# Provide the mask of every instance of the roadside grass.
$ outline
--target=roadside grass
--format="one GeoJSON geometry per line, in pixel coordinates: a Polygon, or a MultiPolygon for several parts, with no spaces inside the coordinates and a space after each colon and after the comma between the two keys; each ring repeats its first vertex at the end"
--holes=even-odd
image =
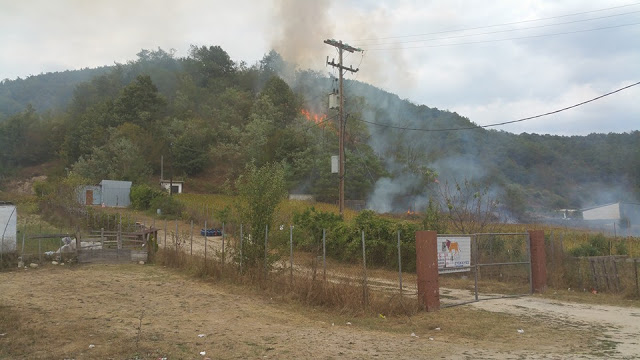
{"type": "Polygon", "coordinates": [[[603,305],[640,308],[640,298],[629,298],[629,294],[624,294],[598,293],[594,294],[589,291],[583,291],[548,289],[545,293],[535,296],[540,296],[547,299],[570,302],[598,305],[603,305]]]}

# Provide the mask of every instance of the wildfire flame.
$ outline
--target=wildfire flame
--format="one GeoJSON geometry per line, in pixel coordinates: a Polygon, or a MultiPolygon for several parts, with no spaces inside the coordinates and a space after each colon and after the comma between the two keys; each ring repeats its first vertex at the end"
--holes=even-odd
{"type": "Polygon", "coordinates": [[[317,124],[321,124],[322,123],[327,119],[327,115],[325,114],[321,114],[313,113],[308,110],[302,108],[301,113],[307,120],[308,120],[313,122],[317,124]]]}

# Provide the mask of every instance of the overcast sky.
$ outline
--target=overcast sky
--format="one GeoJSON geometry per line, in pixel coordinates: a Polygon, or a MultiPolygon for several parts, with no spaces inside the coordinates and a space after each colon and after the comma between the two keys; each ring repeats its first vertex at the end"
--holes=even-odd
{"type": "MultiPolygon", "coordinates": [[[[300,66],[330,72],[325,66],[326,56],[335,57],[335,49],[322,42],[329,37],[365,49],[364,54],[349,54],[344,64],[360,68],[356,78],[394,93],[415,103],[457,112],[480,125],[513,120],[566,107],[640,81],[640,3],[632,0],[603,0],[379,1],[236,0],[232,1],[200,0],[89,0],[0,0],[0,79],[22,77],[48,72],[99,66],[132,60],[141,49],[175,49],[178,56],[186,56],[190,45],[220,45],[235,60],[253,64],[272,48],[300,66]]],[[[556,115],[496,128],[515,133],[528,132],[570,135],[583,135],[595,132],[626,132],[640,129],[640,85],[597,101],[556,115]]]]}

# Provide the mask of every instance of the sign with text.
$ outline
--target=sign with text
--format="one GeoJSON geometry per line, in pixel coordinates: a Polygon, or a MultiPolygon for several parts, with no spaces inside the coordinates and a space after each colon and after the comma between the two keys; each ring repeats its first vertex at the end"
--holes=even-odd
{"type": "Polygon", "coordinates": [[[471,253],[471,237],[459,237],[437,236],[438,264],[439,274],[442,274],[456,272],[469,272],[471,253]]]}

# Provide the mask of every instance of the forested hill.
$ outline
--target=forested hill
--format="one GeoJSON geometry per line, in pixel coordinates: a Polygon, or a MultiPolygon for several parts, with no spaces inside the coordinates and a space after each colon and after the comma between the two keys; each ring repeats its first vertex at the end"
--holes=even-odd
{"type": "MultiPolygon", "coordinates": [[[[321,201],[334,201],[337,197],[337,176],[330,173],[330,156],[337,154],[336,111],[328,110],[327,95],[335,85],[333,80],[321,73],[297,69],[272,51],[254,64],[236,63],[221,47],[191,47],[190,55],[182,59],[162,50],[139,52],[135,61],[102,68],[46,74],[0,83],[0,176],[5,177],[16,174],[18,169],[56,160],[59,175],[66,169],[95,183],[105,178],[154,183],[159,176],[161,155],[174,176],[185,178],[192,191],[224,191],[250,162],[260,165],[269,162],[283,162],[290,191],[313,194],[321,201]]],[[[408,208],[421,209],[438,191],[438,184],[471,180],[485,187],[516,217],[526,217],[528,212],[561,208],[578,208],[606,202],[637,199],[640,194],[640,132],[565,137],[533,134],[516,134],[486,129],[460,130],[474,125],[469,119],[455,113],[412,103],[375,87],[355,81],[347,81],[345,88],[347,123],[346,153],[347,157],[346,199],[366,200],[369,206],[379,211],[404,211],[408,208]]]]}

